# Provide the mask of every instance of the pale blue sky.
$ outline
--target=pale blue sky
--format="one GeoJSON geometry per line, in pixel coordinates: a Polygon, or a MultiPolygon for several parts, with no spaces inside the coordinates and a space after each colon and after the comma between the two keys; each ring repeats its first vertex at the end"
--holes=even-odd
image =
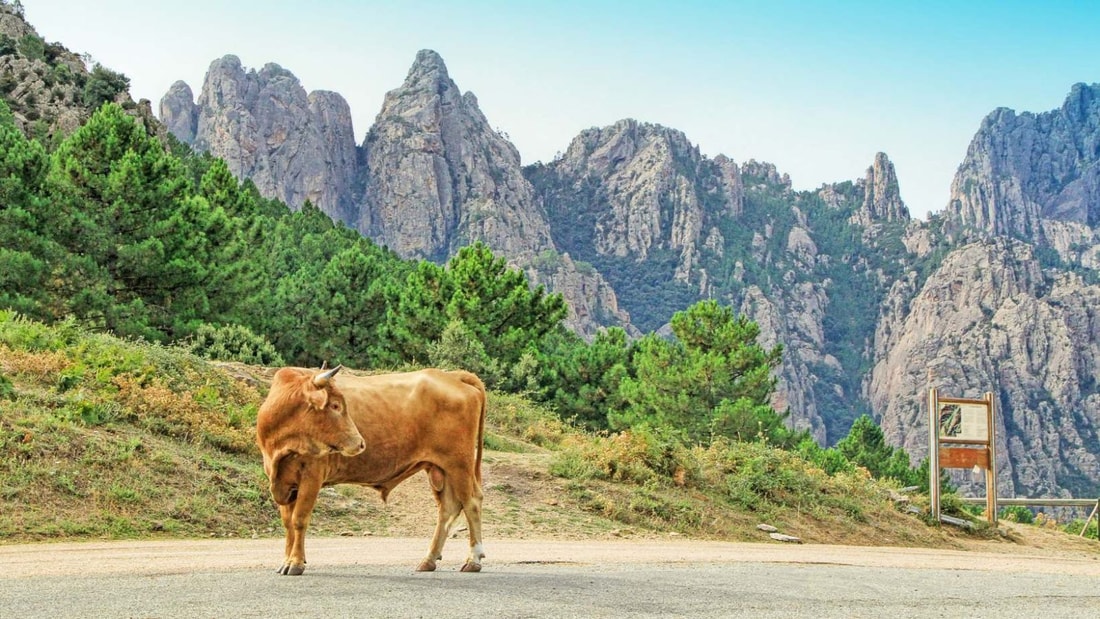
{"type": "Polygon", "coordinates": [[[916,217],[944,209],[952,177],[983,117],[998,106],[1039,113],[1060,107],[1074,82],[1100,83],[1100,2],[926,2],[648,1],[461,2],[241,1],[134,2],[130,0],[24,0],[27,19],[46,40],[59,42],[131,77],[132,96],[158,102],[172,82],[183,78],[197,94],[210,61],[232,52],[250,69],[274,61],[295,74],[307,90],[334,90],[348,99],[360,143],[380,109],[385,92],[401,84],[418,49],[436,49],[460,89],[473,92],[490,123],[510,136],[526,163],[550,160],[582,130],[630,117],[682,130],[706,155],[769,161],[790,175],[797,190],[862,177],[877,151],[886,152],[896,166],[902,196],[916,217]]]}

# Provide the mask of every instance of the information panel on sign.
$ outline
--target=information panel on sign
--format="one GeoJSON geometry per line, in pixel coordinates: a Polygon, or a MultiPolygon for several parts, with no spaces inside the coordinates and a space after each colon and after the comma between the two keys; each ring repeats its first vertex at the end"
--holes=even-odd
{"type": "Polygon", "coordinates": [[[939,421],[940,437],[960,440],[961,441],[988,442],[989,436],[987,406],[983,404],[971,403],[941,403],[939,410],[939,421]]]}

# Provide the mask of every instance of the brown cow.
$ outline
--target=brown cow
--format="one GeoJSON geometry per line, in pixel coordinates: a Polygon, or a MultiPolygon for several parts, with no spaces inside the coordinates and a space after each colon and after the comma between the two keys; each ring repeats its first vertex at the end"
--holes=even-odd
{"type": "Polygon", "coordinates": [[[384,501],[394,487],[421,470],[425,470],[438,506],[438,519],[427,557],[417,566],[419,571],[433,571],[454,520],[464,511],[470,535],[470,553],[461,571],[480,572],[483,553],[481,530],[481,473],[486,397],[483,382],[470,372],[431,370],[361,377],[344,375],[338,389],[332,377],[340,370],[340,366],[326,372],[299,368],[282,368],[275,375],[272,387],[257,416],[257,441],[261,449],[272,496],[278,505],[286,533],[286,557],[279,574],[302,575],[305,565],[304,538],[320,488],[337,483],[353,483],[376,488],[384,501]]]}

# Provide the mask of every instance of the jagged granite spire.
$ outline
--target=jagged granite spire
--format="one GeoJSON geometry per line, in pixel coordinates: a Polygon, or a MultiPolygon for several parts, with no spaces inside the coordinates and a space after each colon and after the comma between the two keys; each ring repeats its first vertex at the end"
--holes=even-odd
{"type": "Polygon", "coordinates": [[[159,105],[159,116],[162,122],[177,139],[189,145],[195,143],[199,113],[199,107],[195,102],[193,91],[188,84],[182,81],[176,81],[170,87],[168,91],[161,99],[159,105]]]}
{"type": "Polygon", "coordinates": [[[898,182],[893,164],[885,153],[879,152],[875,156],[873,163],[868,169],[862,182],[864,197],[862,205],[852,216],[852,222],[868,227],[874,223],[897,221],[908,221],[910,217],[909,211],[900,197],[898,182]]]}
{"type": "Polygon", "coordinates": [[[240,178],[250,178],[263,195],[283,201],[294,210],[308,200],[335,219],[351,222],[356,219],[354,190],[357,171],[357,157],[349,105],[339,94],[325,91],[307,93],[293,73],[277,64],[269,62],[259,71],[245,69],[237,56],[227,55],[212,62],[208,70],[197,102],[192,103],[191,88],[183,82],[174,83],[160,102],[160,117],[178,139],[225,160],[232,172],[240,178]]]}
{"type": "Polygon", "coordinates": [[[402,256],[443,260],[468,243],[477,240],[485,241],[494,251],[521,263],[543,250],[553,247],[547,222],[539,210],[530,184],[522,177],[519,152],[509,141],[491,128],[471,93],[461,94],[438,54],[430,50],[420,50],[402,86],[389,92],[364,144],[367,164],[366,191],[358,223],[359,231],[389,246],[402,256]]]}

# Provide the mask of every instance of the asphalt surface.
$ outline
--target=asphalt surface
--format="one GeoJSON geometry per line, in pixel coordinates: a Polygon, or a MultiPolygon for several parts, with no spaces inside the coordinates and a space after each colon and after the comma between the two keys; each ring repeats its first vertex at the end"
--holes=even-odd
{"type": "Polygon", "coordinates": [[[1092,617],[1100,608],[1100,553],[1094,556],[1052,557],[934,550],[810,545],[614,541],[610,542],[510,541],[489,542],[483,573],[458,573],[465,556],[464,540],[450,539],[439,572],[414,573],[428,540],[381,538],[332,538],[307,541],[308,569],[300,578],[275,575],[282,554],[282,540],[131,542],[0,546],[0,617],[457,617],[999,617],[1092,617]]]}

